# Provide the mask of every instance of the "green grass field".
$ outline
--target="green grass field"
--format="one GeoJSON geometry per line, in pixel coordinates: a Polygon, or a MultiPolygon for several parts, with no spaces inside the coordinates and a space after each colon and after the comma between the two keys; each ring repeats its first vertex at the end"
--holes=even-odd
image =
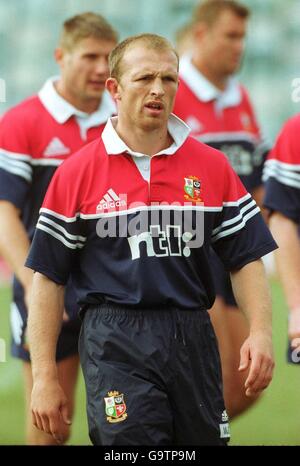
{"type": "MultiPolygon", "coordinates": [[[[254,407],[231,424],[231,430],[232,436],[231,445],[300,445],[300,367],[286,364],[285,359],[287,327],[286,318],[286,308],[279,283],[272,282],[272,290],[274,309],[274,337],[276,364],[275,374],[272,384],[263,397],[254,407]]],[[[9,354],[9,304],[10,294],[8,289],[0,288],[0,337],[6,341],[6,362],[0,362],[0,444],[19,445],[24,443],[24,431],[23,427],[24,421],[24,404],[22,388],[21,365],[20,361],[11,358],[9,354]]],[[[85,445],[90,444],[87,432],[84,389],[81,377],[77,389],[77,408],[73,425],[73,432],[69,443],[75,445],[85,445]]]]}

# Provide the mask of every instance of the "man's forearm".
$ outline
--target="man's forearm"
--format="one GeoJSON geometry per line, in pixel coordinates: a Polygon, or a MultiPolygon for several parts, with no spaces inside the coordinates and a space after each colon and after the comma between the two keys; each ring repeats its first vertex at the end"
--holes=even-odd
{"type": "Polygon", "coordinates": [[[32,271],[24,266],[25,261],[29,250],[30,244],[28,236],[19,216],[19,211],[14,205],[6,201],[0,201],[0,253],[24,287],[25,288],[30,287],[32,279],[32,271]]]}
{"type": "Polygon", "coordinates": [[[279,246],[279,248],[275,253],[276,265],[284,291],[289,308],[291,312],[295,309],[300,309],[300,243],[298,233],[298,227],[296,223],[279,213],[274,213],[270,219],[270,228],[275,239],[279,246]]]}
{"type": "Polygon", "coordinates": [[[274,364],[272,341],[272,325],[271,302],[270,293],[262,260],[257,260],[248,264],[237,271],[231,273],[233,289],[239,308],[243,311],[249,322],[250,331],[248,337],[243,344],[240,351],[240,362],[239,371],[249,370],[248,376],[245,382],[246,395],[250,397],[259,393],[267,387],[272,379],[274,364]]]}
{"type": "Polygon", "coordinates": [[[263,263],[261,260],[257,260],[248,264],[241,269],[230,273],[234,293],[238,306],[246,316],[250,327],[250,333],[259,331],[266,332],[271,334],[272,319],[271,304],[271,299],[270,292],[263,263]]]}
{"type": "Polygon", "coordinates": [[[64,287],[55,283],[40,273],[35,273],[33,280],[31,299],[28,322],[28,331],[33,377],[35,379],[41,377],[57,378],[56,365],[56,349],[57,341],[61,326],[64,306],[64,287]]]}

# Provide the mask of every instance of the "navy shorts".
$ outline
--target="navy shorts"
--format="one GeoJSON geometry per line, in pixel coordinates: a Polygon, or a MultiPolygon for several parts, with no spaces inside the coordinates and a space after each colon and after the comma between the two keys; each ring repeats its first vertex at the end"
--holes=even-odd
{"type": "MultiPolygon", "coordinates": [[[[14,357],[30,362],[30,357],[27,339],[27,313],[24,301],[21,299],[12,303],[10,316],[12,337],[11,346],[11,352],[14,357]]],[[[68,321],[63,323],[61,331],[58,339],[56,355],[56,360],[59,361],[71,356],[78,354],[78,342],[81,324],[79,317],[73,317],[68,321]]]]}
{"type": "Polygon", "coordinates": [[[210,258],[210,262],[213,278],[216,296],[222,298],[226,305],[230,306],[237,307],[237,303],[234,296],[229,272],[226,271],[221,261],[214,251],[212,249],[210,258]]]}
{"type": "Polygon", "coordinates": [[[163,310],[140,310],[126,309],[113,305],[105,304],[88,308],[84,316],[79,343],[80,358],[86,385],[87,399],[87,411],[90,439],[94,445],[226,445],[229,439],[229,427],[222,392],[221,368],[216,339],[207,311],[163,310]]]}

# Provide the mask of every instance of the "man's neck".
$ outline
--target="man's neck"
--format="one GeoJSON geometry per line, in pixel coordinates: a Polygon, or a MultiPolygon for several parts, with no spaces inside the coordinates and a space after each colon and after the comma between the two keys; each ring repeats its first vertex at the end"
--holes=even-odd
{"type": "Polygon", "coordinates": [[[217,74],[213,71],[211,69],[204,61],[199,58],[197,59],[192,59],[192,63],[201,74],[212,84],[218,89],[222,91],[226,90],[228,80],[228,76],[220,75],[217,74]]]}
{"type": "Polygon", "coordinates": [[[60,96],[78,110],[83,112],[89,114],[93,113],[98,110],[102,98],[86,99],[82,99],[78,96],[75,95],[66,88],[61,80],[54,83],[55,89],[60,96]]]}
{"type": "Polygon", "coordinates": [[[156,130],[148,130],[136,127],[132,129],[122,122],[122,119],[118,118],[118,120],[115,129],[120,137],[131,150],[135,152],[141,153],[147,155],[152,156],[169,147],[170,147],[173,142],[172,138],[168,132],[167,126],[164,128],[159,128],[156,130]]]}

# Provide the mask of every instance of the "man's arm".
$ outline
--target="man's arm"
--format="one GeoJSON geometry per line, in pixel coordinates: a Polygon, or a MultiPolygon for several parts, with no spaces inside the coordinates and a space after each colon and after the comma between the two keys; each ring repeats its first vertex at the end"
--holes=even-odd
{"type": "Polygon", "coordinates": [[[268,224],[268,218],[267,213],[263,206],[263,201],[265,194],[265,190],[263,185],[260,185],[253,190],[251,194],[253,198],[257,204],[260,208],[261,209],[261,213],[266,224],[268,224]]]}
{"type": "Polygon", "coordinates": [[[25,291],[25,298],[27,305],[31,286],[33,272],[24,266],[25,261],[28,254],[30,243],[25,229],[20,218],[20,211],[10,202],[1,200],[0,203],[0,253],[20,281],[25,291]]]}
{"type": "Polygon", "coordinates": [[[298,232],[298,226],[295,222],[278,212],[274,212],[271,216],[270,221],[270,228],[274,237],[280,247],[275,254],[276,264],[288,305],[290,314],[289,319],[289,337],[294,348],[298,346],[295,340],[300,338],[300,244],[298,232]]]}
{"type": "Polygon", "coordinates": [[[272,326],[271,299],[263,263],[260,259],[250,263],[238,270],[231,272],[231,277],[234,294],[239,307],[243,312],[248,320],[250,329],[249,336],[244,343],[241,349],[240,365],[239,370],[241,371],[249,368],[249,374],[245,383],[246,393],[247,396],[257,395],[261,391],[268,386],[272,379],[274,364],[272,344],[272,326]]]}
{"type": "Polygon", "coordinates": [[[62,322],[64,305],[64,287],[57,284],[40,273],[34,273],[28,322],[28,332],[31,356],[33,383],[33,388],[31,402],[31,406],[34,425],[40,429],[52,435],[59,443],[63,442],[66,424],[70,424],[67,405],[68,401],[59,383],[56,364],[56,345],[62,322]]]}
{"type": "Polygon", "coordinates": [[[263,205],[264,193],[264,189],[263,185],[261,185],[257,187],[251,192],[251,194],[253,198],[256,202],[259,207],[261,208],[263,205]]]}

